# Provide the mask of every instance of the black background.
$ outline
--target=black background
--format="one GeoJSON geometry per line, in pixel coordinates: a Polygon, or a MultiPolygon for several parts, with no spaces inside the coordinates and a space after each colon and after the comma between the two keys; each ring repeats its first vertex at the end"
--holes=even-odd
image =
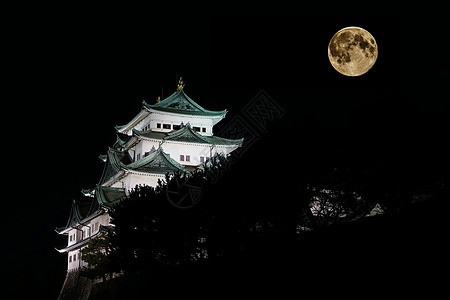
{"type": "Polygon", "coordinates": [[[267,133],[262,135],[242,159],[243,165],[253,168],[265,178],[255,178],[269,185],[275,173],[288,172],[295,178],[296,170],[335,166],[394,164],[414,170],[424,178],[433,177],[447,178],[448,154],[447,131],[449,64],[444,36],[445,22],[437,18],[423,22],[418,18],[398,16],[312,16],[290,15],[230,16],[180,16],[149,9],[139,13],[102,10],[96,11],[62,9],[56,14],[36,14],[26,23],[14,22],[7,62],[11,69],[8,84],[12,91],[6,103],[13,103],[12,108],[4,106],[5,119],[4,171],[11,181],[4,199],[5,206],[1,256],[2,269],[8,270],[11,291],[20,295],[34,295],[56,297],[63,282],[66,268],[66,256],[55,252],[54,247],[63,247],[66,241],[54,232],[54,228],[65,225],[72,200],[82,188],[90,188],[97,183],[102,171],[102,163],[97,157],[115,142],[114,126],[127,123],[140,109],[142,100],[152,103],[161,95],[166,97],[175,91],[178,76],[182,76],[186,83],[185,92],[200,105],[211,110],[229,109],[224,124],[235,116],[262,89],[286,111],[282,118],[271,123],[267,133]],[[378,61],[369,72],[359,77],[345,77],[333,69],[327,57],[327,46],[334,33],[346,26],[359,26],[369,31],[376,39],[379,49],[378,61]]]}

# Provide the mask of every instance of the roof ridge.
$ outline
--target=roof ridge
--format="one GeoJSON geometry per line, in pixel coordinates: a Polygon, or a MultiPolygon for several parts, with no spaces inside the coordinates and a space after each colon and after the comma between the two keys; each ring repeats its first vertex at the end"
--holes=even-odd
{"type": "Polygon", "coordinates": [[[133,136],[142,137],[151,139],[162,140],[168,134],[165,132],[158,131],[151,129],[149,129],[144,131],[133,128],[132,131],[133,136]]]}
{"type": "Polygon", "coordinates": [[[166,111],[170,112],[179,113],[206,115],[222,115],[227,113],[227,109],[220,111],[214,111],[208,110],[204,108],[186,94],[182,88],[176,91],[172,94],[166,98],[154,104],[149,104],[143,100],[142,104],[144,108],[151,109],[166,111]],[[187,106],[193,107],[193,109],[188,109],[187,106]],[[180,101],[180,96],[182,98],[180,101]]]}
{"type": "Polygon", "coordinates": [[[109,207],[112,204],[114,204],[121,200],[122,198],[126,196],[124,188],[112,187],[97,185],[96,190],[96,199],[99,205],[101,206],[105,206],[109,207]],[[107,191],[113,191],[117,193],[120,193],[117,198],[113,199],[109,199],[109,196],[104,193],[107,191]]]}
{"type": "Polygon", "coordinates": [[[205,136],[205,137],[209,142],[210,143],[216,145],[237,145],[242,146],[243,142],[244,142],[244,138],[236,139],[230,139],[217,136],[205,136]],[[219,143],[223,142],[226,144],[221,144],[219,143]]]}
{"type": "Polygon", "coordinates": [[[191,126],[189,122],[181,128],[177,130],[169,132],[165,138],[162,140],[171,140],[181,136],[185,133],[188,132],[193,136],[209,144],[210,142],[202,135],[194,131],[191,126]]]}
{"type": "Polygon", "coordinates": [[[150,164],[159,157],[161,156],[170,164],[177,169],[182,170],[184,170],[184,167],[173,159],[169,155],[165,153],[160,145],[157,150],[145,157],[139,160],[133,162],[127,165],[123,165],[125,169],[131,170],[135,170],[139,168],[141,168],[149,164],[150,164]]]}

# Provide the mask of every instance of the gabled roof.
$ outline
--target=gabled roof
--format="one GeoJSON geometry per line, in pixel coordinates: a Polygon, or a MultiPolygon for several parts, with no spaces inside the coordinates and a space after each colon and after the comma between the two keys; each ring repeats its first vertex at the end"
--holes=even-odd
{"type": "Polygon", "coordinates": [[[80,216],[75,200],[72,200],[72,204],[68,220],[66,226],[57,228],[55,230],[58,234],[67,228],[68,228],[80,222],[82,218],[80,216]]]}
{"type": "Polygon", "coordinates": [[[65,227],[60,227],[55,229],[56,233],[61,233],[65,230],[74,226],[81,223],[82,220],[98,211],[99,206],[97,202],[92,200],[86,201],[79,201],[73,200],[72,203],[71,210],[69,216],[68,221],[65,227]]]}
{"type": "Polygon", "coordinates": [[[117,203],[121,200],[126,196],[124,188],[118,188],[102,186],[97,186],[95,190],[95,196],[97,201],[101,207],[110,207],[117,203]]]}
{"type": "Polygon", "coordinates": [[[219,145],[234,146],[232,145],[240,146],[242,145],[244,138],[238,139],[229,139],[213,136],[205,136],[193,130],[189,123],[186,124],[179,129],[167,133],[154,131],[150,130],[144,131],[140,131],[133,129],[133,136],[141,137],[142,138],[159,140],[163,142],[166,141],[175,141],[195,143],[215,145],[219,145]]]}
{"type": "Polygon", "coordinates": [[[127,151],[123,152],[110,148],[109,149],[106,156],[106,160],[102,175],[98,185],[101,185],[108,181],[112,177],[118,173],[122,170],[124,164],[128,164],[132,162],[132,160],[127,151]]]}
{"type": "Polygon", "coordinates": [[[178,90],[168,97],[161,101],[155,104],[149,104],[143,101],[143,107],[159,111],[168,112],[179,114],[191,115],[210,116],[212,117],[217,116],[224,116],[227,112],[227,110],[218,111],[214,111],[206,110],[185,94],[183,88],[179,88],[178,90]]]}
{"type": "Polygon", "coordinates": [[[213,136],[205,136],[193,130],[189,123],[178,130],[170,132],[163,140],[166,141],[176,141],[196,143],[203,143],[213,145],[222,145],[233,146],[231,145],[241,146],[243,142],[244,138],[238,139],[229,139],[213,136]]]}
{"type": "Polygon", "coordinates": [[[113,145],[113,148],[117,148],[122,147],[129,142],[132,137],[132,136],[118,132],[116,135],[116,141],[113,145]]]}
{"type": "MultiPolygon", "coordinates": [[[[68,221],[65,227],[61,227],[55,229],[57,233],[61,233],[67,229],[77,226],[85,220],[94,215],[100,213],[102,207],[106,207],[108,208],[119,202],[121,200],[126,196],[124,188],[118,188],[108,187],[97,185],[94,189],[90,189],[91,193],[88,194],[95,196],[88,196],[84,197],[83,201],[79,201],[73,200],[71,209],[68,221]]],[[[89,190],[82,190],[83,193],[89,190]]]]}
{"type": "Polygon", "coordinates": [[[170,173],[178,171],[184,171],[184,167],[173,159],[167,154],[163,152],[161,147],[160,147],[142,159],[133,162],[132,158],[129,156],[128,151],[120,151],[115,149],[109,148],[103,172],[98,185],[102,185],[120,172],[134,171],[147,173],[162,174],[170,173]]]}
{"type": "Polygon", "coordinates": [[[161,140],[167,136],[167,133],[163,132],[154,131],[150,129],[145,131],[141,131],[134,129],[132,131],[134,136],[143,137],[148,139],[152,139],[161,140]]]}
{"type": "Polygon", "coordinates": [[[127,170],[149,173],[157,173],[162,174],[171,173],[179,171],[185,171],[183,166],[174,160],[167,154],[163,152],[161,146],[157,150],[145,157],[139,160],[124,166],[127,170]]]}
{"type": "MultiPolygon", "coordinates": [[[[201,116],[210,117],[216,120],[216,123],[226,116],[227,110],[215,111],[206,110],[185,94],[183,88],[179,88],[178,90],[168,97],[157,103],[153,104],[149,104],[143,99],[141,111],[130,121],[124,125],[115,125],[116,132],[128,134],[130,130],[149,115],[153,111],[158,111],[184,115],[201,116]]],[[[122,140],[124,139],[120,138],[118,139],[122,140]]]]}
{"type": "Polygon", "coordinates": [[[209,142],[206,138],[206,137],[194,131],[191,127],[189,123],[177,130],[168,133],[166,137],[164,137],[164,140],[180,141],[184,142],[203,143],[209,144],[209,142]]]}

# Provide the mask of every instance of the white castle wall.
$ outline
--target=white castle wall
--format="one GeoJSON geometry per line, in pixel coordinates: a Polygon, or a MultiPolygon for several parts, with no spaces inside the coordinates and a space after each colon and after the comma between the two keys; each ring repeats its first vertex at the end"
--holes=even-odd
{"type": "Polygon", "coordinates": [[[162,174],[154,174],[142,173],[138,174],[134,173],[131,173],[126,176],[126,180],[125,189],[127,193],[132,189],[136,187],[136,185],[146,185],[156,187],[157,185],[158,179],[164,180],[165,176],[162,174]]]}
{"type": "MultiPolygon", "coordinates": [[[[84,225],[80,225],[77,229],[73,229],[69,231],[69,238],[68,246],[70,246],[88,239],[98,233],[101,225],[105,226],[109,225],[110,219],[109,215],[107,213],[103,213],[89,221],[85,222],[84,225]]],[[[87,265],[82,259],[81,253],[81,249],[85,248],[87,245],[82,246],[84,247],[78,248],[68,252],[68,271],[82,267],[87,266],[87,265]]]]}
{"type": "Polygon", "coordinates": [[[204,144],[194,144],[181,142],[177,142],[167,141],[162,144],[162,148],[164,152],[170,155],[170,157],[179,163],[186,166],[197,166],[201,163],[200,160],[200,156],[207,157],[211,157],[211,150],[210,145],[204,144]],[[182,154],[183,156],[183,160],[180,159],[182,154]],[[189,156],[189,161],[187,161],[187,156],[189,156]]]}
{"type": "Polygon", "coordinates": [[[138,124],[135,128],[139,130],[144,130],[151,129],[155,131],[165,132],[169,132],[173,130],[173,125],[179,125],[183,123],[185,125],[188,123],[193,127],[205,128],[205,132],[200,129],[200,133],[206,136],[210,136],[213,135],[213,121],[210,117],[198,116],[182,115],[169,113],[157,112],[152,112],[138,124]],[[165,123],[171,125],[168,129],[163,128],[165,123]],[[158,123],[162,125],[158,129],[158,123]]]}
{"type": "MultiPolygon", "coordinates": [[[[208,144],[199,144],[182,142],[166,141],[162,145],[163,151],[171,156],[170,157],[179,163],[186,166],[197,166],[204,162],[218,153],[223,153],[226,155],[232,152],[237,147],[216,146],[212,147],[208,144]],[[181,160],[181,155],[183,155],[183,160],[181,160]],[[187,156],[189,156],[189,161],[187,160],[187,156]],[[203,157],[203,161],[201,161],[201,157],[203,157]]],[[[136,160],[144,158],[145,153],[151,151],[153,146],[156,150],[159,146],[159,142],[154,141],[141,140],[135,147],[136,150],[134,159],[136,160]]]]}
{"type": "Polygon", "coordinates": [[[153,147],[155,150],[158,149],[159,145],[159,141],[141,140],[135,147],[136,150],[135,151],[134,160],[138,160],[138,156],[141,160],[143,158],[146,152],[150,152],[153,147]]]}

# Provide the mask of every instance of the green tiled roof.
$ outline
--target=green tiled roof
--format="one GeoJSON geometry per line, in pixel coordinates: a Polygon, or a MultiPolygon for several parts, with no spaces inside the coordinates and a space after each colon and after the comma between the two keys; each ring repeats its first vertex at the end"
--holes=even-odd
{"type": "Polygon", "coordinates": [[[100,181],[98,185],[101,185],[108,181],[111,177],[115,175],[122,170],[123,164],[128,164],[132,162],[132,160],[127,151],[123,152],[110,148],[107,153],[106,161],[100,181]]]}
{"type": "Polygon", "coordinates": [[[238,139],[229,139],[213,136],[206,136],[204,137],[208,140],[210,144],[219,145],[235,145],[242,146],[242,144],[244,140],[244,138],[238,139]]]}
{"type": "Polygon", "coordinates": [[[72,226],[80,222],[83,217],[80,213],[80,211],[78,207],[78,203],[74,200],[72,200],[72,204],[70,212],[68,221],[65,227],[61,227],[57,229],[61,231],[72,226]]]}
{"type": "Polygon", "coordinates": [[[131,138],[132,137],[125,134],[119,133],[117,133],[116,136],[116,141],[113,145],[113,148],[123,147],[131,138]]]}
{"type": "Polygon", "coordinates": [[[206,138],[206,137],[194,131],[191,127],[189,123],[187,124],[181,128],[175,131],[169,132],[165,138],[164,136],[164,140],[180,141],[184,142],[203,143],[209,144],[209,142],[206,138]]]}
{"type": "MultiPolygon", "coordinates": [[[[185,94],[183,88],[180,88],[170,96],[159,102],[154,104],[148,104],[144,99],[141,110],[131,121],[124,125],[116,125],[115,128],[118,132],[126,132],[135,126],[145,118],[147,117],[151,110],[166,112],[177,114],[197,116],[202,116],[214,118],[216,119],[225,117],[227,110],[216,111],[206,110],[185,94]]],[[[120,136],[118,140],[123,140],[120,136]]]]}
{"type": "Polygon", "coordinates": [[[149,173],[162,174],[170,173],[178,171],[184,171],[184,167],[173,159],[167,154],[163,152],[161,147],[142,159],[133,162],[127,151],[120,151],[115,149],[109,148],[102,176],[98,185],[102,185],[105,183],[111,178],[120,172],[128,171],[133,171],[149,173]]]}
{"type": "Polygon", "coordinates": [[[243,142],[244,138],[238,139],[229,139],[213,136],[206,136],[199,133],[193,130],[189,123],[179,129],[167,133],[154,131],[150,130],[144,131],[140,131],[133,129],[133,135],[140,137],[149,138],[164,141],[176,141],[196,143],[215,145],[237,145],[241,146],[243,142]]]}
{"type": "Polygon", "coordinates": [[[172,173],[178,171],[184,171],[184,167],[180,164],[174,160],[167,154],[163,152],[161,146],[157,150],[145,157],[139,160],[124,166],[127,169],[136,171],[140,172],[153,173],[157,173],[161,174],[172,173]]]}
{"type": "Polygon", "coordinates": [[[102,186],[97,186],[95,191],[95,195],[96,199],[100,206],[112,207],[110,206],[112,206],[121,200],[126,196],[124,188],[118,188],[102,186]]]}
{"type": "MultiPolygon", "coordinates": [[[[90,189],[93,193],[94,197],[85,197],[83,201],[77,201],[73,200],[71,209],[68,221],[65,227],[59,227],[54,230],[59,233],[69,228],[77,225],[81,223],[83,219],[85,219],[99,212],[102,207],[110,207],[112,206],[121,200],[126,196],[124,188],[118,188],[108,187],[97,185],[96,189],[90,189]]],[[[89,190],[82,190],[83,193],[89,190]]]]}
{"type": "Polygon", "coordinates": [[[98,203],[95,202],[97,201],[77,201],[73,200],[69,216],[68,221],[65,227],[61,227],[54,229],[59,233],[66,229],[76,225],[80,223],[83,219],[94,213],[98,210],[98,203]]]}
{"type": "Polygon", "coordinates": [[[224,116],[227,112],[227,110],[218,111],[214,111],[206,110],[185,94],[185,93],[182,87],[175,92],[171,95],[163,100],[155,104],[149,104],[143,101],[143,107],[160,111],[169,112],[180,114],[190,115],[211,116],[224,116]]]}
{"type": "Polygon", "coordinates": [[[165,137],[166,137],[167,133],[150,130],[145,131],[141,131],[134,129],[132,131],[134,136],[140,136],[146,138],[161,140],[165,137]]]}

